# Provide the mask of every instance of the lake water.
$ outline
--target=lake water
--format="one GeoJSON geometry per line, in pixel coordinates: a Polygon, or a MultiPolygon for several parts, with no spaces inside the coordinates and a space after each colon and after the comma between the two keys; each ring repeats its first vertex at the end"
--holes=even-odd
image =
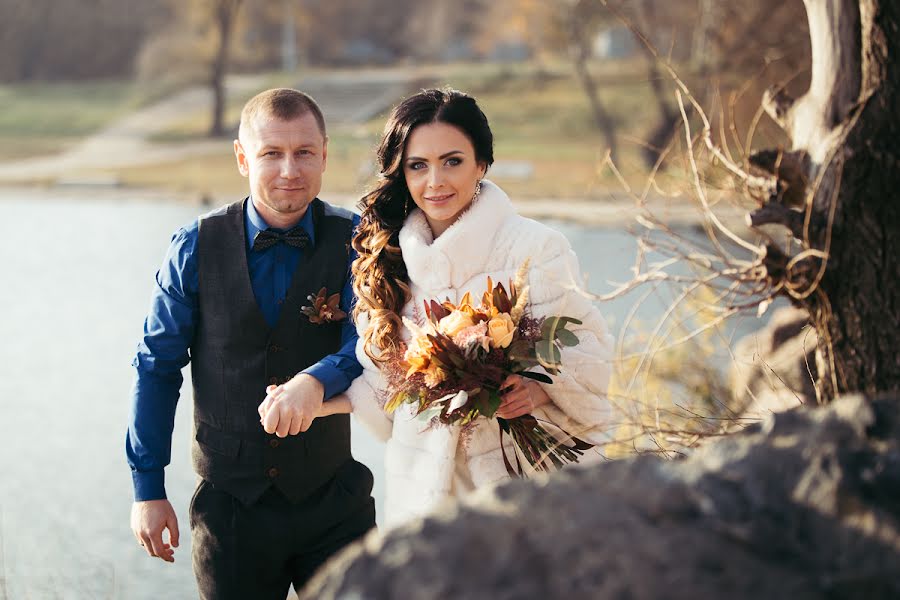
{"type": "MultiPolygon", "coordinates": [[[[134,199],[75,200],[59,193],[20,193],[0,190],[0,247],[5,264],[0,291],[0,509],[0,600],[121,598],[130,599],[196,598],[190,560],[187,508],[195,481],[189,462],[190,386],[186,384],[176,419],[171,465],[167,470],[167,489],[181,524],[182,542],[173,565],[149,558],[136,543],[128,527],[133,488],[123,449],[133,371],[129,363],[140,335],[154,276],[172,233],[204,210],[192,205],[134,199]]],[[[627,281],[635,253],[635,239],[625,231],[555,224],[569,237],[589,278],[591,290],[603,294],[611,289],[606,280],[627,281]]],[[[375,471],[377,507],[381,508],[383,477],[381,446],[359,427],[353,427],[354,454],[375,471]]],[[[632,296],[601,306],[615,329],[636,299],[632,296]]],[[[665,295],[644,306],[645,318],[658,314],[665,295]]],[[[759,326],[754,320],[736,325],[740,330],[759,326]]]]}

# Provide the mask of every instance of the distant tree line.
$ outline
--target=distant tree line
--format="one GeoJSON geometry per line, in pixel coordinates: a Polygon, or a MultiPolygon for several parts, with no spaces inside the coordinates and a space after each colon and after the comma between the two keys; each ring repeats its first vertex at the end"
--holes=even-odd
{"type": "MultiPolygon", "coordinates": [[[[285,35],[290,33],[291,50],[300,63],[324,65],[389,63],[405,59],[423,61],[473,57],[499,41],[516,41],[536,53],[584,56],[599,30],[616,25],[617,19],[600,0],[311,0],[242,0],[233,7],[233,20],[229,22],[229,67],[239,70],[279,68],[285,60],[285,35]]],[[[176,71],[186,79],[205,79],[220,50],[220,9],[230,3],[217,0],[0,0],[0,81],[138,76],[154,77],[176,71]]],[[[767,49],[776,45],[783,54],[803,55],[807,41],[801,0],[760,0],[750,5],[733,0],[609,0],[606,4],[623,13],[666,53],[673,51],[676,57],[688,56],[710,72],[757,68],[761,57],[774,58],[767,49]]]]}
{"type": "Polygon", "coordinates": [[[237,70],[278,68],[283,64],[286,29],[291,29],[297,59],[306,64],[346,64],[391,63],[402,59],[433,60],[466,55],[464,51],[453,52],[457,46],[465,46],[482,31],[489,0],[400,0],[360,2],[356,0],[244,0],[237,2],[213,0],[0,0],[0,82],[141,76],[153,79],[162,74],[188,80],[207,80],[214,61],[221,60],[222,7],[234,16],[227,24],[229,40],[228,66],[237,70]]]}
{"type": "Polygon", "coordinates": [[[166,5],[161,0],[81,0],[77,1],[43,0],[0,0],[0,81],[17,81],[94,78],[127,76],[132,73],[134,61],[150,32],[165,25],[169,16],[166,5]]]}

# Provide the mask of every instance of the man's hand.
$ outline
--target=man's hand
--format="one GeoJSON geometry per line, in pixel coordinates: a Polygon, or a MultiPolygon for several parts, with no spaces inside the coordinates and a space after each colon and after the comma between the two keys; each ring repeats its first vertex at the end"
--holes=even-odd
{"type": "Polygon", "coordinates": [[[143,546],[150,556],[158,557],[167,562],[174,562],[174,550],[179,544],[179,533],[176,515],[169,501],[165,499],[134,502],[131,514],[131,528],[138,542],[143,546]],[[170,544],[163,543],[163,529],[168,529],[170,544]]]}
{"type": "Polygon", "coordinates": [[[280,386],[268,386],[266,399],[259,405],[258,409],[263,427],[267,433],[274,434],[281,438],[307,431],[316,417],[320,416],[324,397],[324,387],[318,380],[310,375],[302,373],[280,386]]]}

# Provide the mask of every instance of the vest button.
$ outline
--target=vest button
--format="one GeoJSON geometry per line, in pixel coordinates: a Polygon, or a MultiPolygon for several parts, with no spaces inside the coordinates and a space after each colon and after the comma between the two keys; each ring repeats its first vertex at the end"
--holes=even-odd
{"type": "Polygon", "coordinates": [[[267,476],[270,478],[274,478],[278,476],[279,475],[279,471],[277,468],[273,467],[266,471],[267,476]]]}
{"type": "Polygon", "coordinates": [[[275,448],[277,448],[280,444],[280,440],[276,439],[271,439],[269,442],[270,447],[275,448]]]}

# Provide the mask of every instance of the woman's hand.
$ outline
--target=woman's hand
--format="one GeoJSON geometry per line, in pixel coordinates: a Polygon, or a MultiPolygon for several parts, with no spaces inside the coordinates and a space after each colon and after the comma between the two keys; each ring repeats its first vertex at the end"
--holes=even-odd
{"type": "Polygon", "coordinates": [[[266,432],[283,438],[289,435],[296,435],[302,432],[306,432],[320,413],[324,397],[324,387],[317,379],[305,373],[297,375],[285,384],[275,387],[270,386],[266,388],[267,396],[258,407],[262,426],[266,432]]]}
{"type": "Polygon", "coordinates": [[[544,389],[537,381],[525,378],[519,375],[511,375],[505,379],[500,388],[503,401],[494,415],[505,419],[511,419],[531,413],[537,408],[551,402],[550,398],[544,389]]]}
{"type": "MultiPolygon", "coordinates": [[[[349,400],[346,396],[340,395],[322,402],[314,418],[316,418],[340,414],[352,414],[352,406],[349,400]]],[[[257,408],[261,418],[261,422],[265,423],[265,419],[273,401],[279,398],[285,391],[284,385],[270,385],[266,388],[267,396],[261,405],[257,408]]]]}

